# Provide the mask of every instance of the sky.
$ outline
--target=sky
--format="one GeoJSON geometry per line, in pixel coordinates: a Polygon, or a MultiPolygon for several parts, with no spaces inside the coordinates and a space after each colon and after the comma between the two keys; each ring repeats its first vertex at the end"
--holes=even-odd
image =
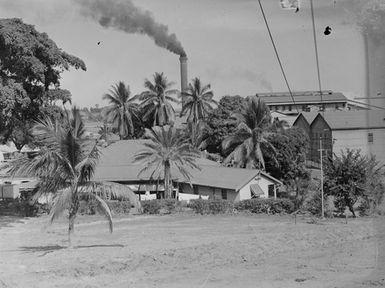
{"type": "MultiPolygon", "coordinates": [[[[187,53],[189,82],[194,77],[199,77],[203,83],[210,84],[216,100],[225,95],[237,95],[246,96],[264,92],[288,92],[277,61],[257,0],[132,0],[134,4],[142,9],[150,11],[157,22],[167,25],[170,33],[175,33],[187,53]]],[[[179,56],[155,45],[153,40],[145,35],[130,34],[110,28],[106,29],[96,22],[84,17],[81,13],[77,2],[70,0],[0,0],[0,18],[22,18],[25,23],[34,25],[39,32],[46,32],[53,41],[63,50],[84,60],[88,71],[79,71],[72,69],[62,74],[61,88],[71,90],[73,103],[81,107],[92,107],[98,104],[103,106],[108,105],[102,98],[117,81],[123,81],[128,84],[133,95],[144,91],[143,83],[146,78],[150,79],[155,72],[164,72],[168,79],[175,82],[175,88],[180,88],[180,77],[179,56]]],[[[314,0],[316,28],[319,54],[322,89],[342,92],[350,98],[363,96],[365,75],[362,37],[357,28],[349,22],[342,0],[314,0]],[[323,33],[326,26],[332,27],[331,34],[327,36],[323,33]]],[[[290,87],[293,91],[318,90],[318,84],[309,0],[302,0],[299,12],[281,9],[279,0],[261,0],[286,73],[290,87]]]]}

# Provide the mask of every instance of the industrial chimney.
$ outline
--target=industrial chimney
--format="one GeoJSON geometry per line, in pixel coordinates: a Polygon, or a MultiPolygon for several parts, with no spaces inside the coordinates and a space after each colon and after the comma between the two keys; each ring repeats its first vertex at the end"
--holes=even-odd
{"type": "Polygon", "coordinates": [[[375,40],[369,35],[364,34],[363,37],[364,41],[366,72],[366,83],[365,88],[366,92],[367,104],[383,107],[385,107],[385,56],[383,52],[385,49],[385,43],[381,43],[375,40]]]}
{"type": "MultiPolygon", "coordinates": [[[[187,67],[187,56],[185,55],[181,55],[180,57],[180,61],[181,79],[181,92],[185,92],[187,90],[188,86],[188,82],[187,67]]],[[[182,95],[182,108],[184,104],[184,100],[182,95]]]]}

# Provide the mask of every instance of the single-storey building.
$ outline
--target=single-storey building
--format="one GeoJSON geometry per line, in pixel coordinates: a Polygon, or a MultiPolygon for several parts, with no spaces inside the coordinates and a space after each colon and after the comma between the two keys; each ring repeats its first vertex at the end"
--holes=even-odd
{"type": "MultiPolygon", "coordinates": [[[[255,169],[245,169],[224,167],[219,163],[201,157],[196,161],[201,170],[194,169],[190,170],[191,176],[191,183],[182,177],[178,171],[172,171],[172,176],[174,184],[174,190],[175,196],[182,193],[184,194],[197,195],[215,199],[227,199],[236,201],[258,197],[268,198],[277,196],[277,187],[283,184],[281,182],[268,174],[255,169]]],[[[102,154],[94,176],[94,180],[115,182],[127,185],[136,193],[143,196],[150,194],[155,194],[156,198],[160,198],[164,191],[162,179],[152,179],[150,170],[139,175],[145,164],[133,163],[134,155],[145,148],[144,143],[149,140],[122,140],[114,143],[102,150],[102,154]]]]}

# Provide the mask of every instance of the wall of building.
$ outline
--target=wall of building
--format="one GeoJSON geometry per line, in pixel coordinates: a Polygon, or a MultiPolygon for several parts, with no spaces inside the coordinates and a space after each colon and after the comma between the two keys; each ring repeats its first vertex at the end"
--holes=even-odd
{"type": "Polygon", "coordinates": [[[179,192],[181,193],[196,194],[204,196],[209,196],[209,199],[224,199],[223,195],[222,194],[222,189],[227,196],[227,200],[235,201],[237,197],[238,193],[235,192],[235,190],[227,189],[216,188],[205,186],[195,185],[194,184],[192,188],[189,184],[183,183],[178,184],[180,188],[179,192]]]}
{"type": "MultiPolygon", "coordinates": [[[[250,186],[253,184],[258,184],[264,193],[264,195],[261,195],[260,198],[269,198],[268,192],[269,186],[274,184],[274,182],[273,182],[267,178],[263,177],[259,178],[260,177],[256,177],[253,179],[243,187],[240,190],[235,200],[238,201],[249,199],[251,199],[251,193],[250,186]]],[[[276,186],[274,186],[275,192],[276,192],[276,186]]],[[[276,193],[275,194],[276,197],[276,193]]]]}
{"type": "Polygon", "coordinates": [[[320,161],[320,139],[322,136],[322,147],[324,155],[332,155],[333,149],[333,138],[334,136],[328,125],[322,117],[317,116],[313,121],[310,128],[311,132],[310,145],[310,160],[319,163],[320,161]]]}
{"type": "MultiPolygon", "coordinates": [[[[315,103],[313,104],[290,104],[282,105],[268,104],[269,107],[271,111],[290,112],[296,112],[298,109],[298,112],[304,112],[317,111],[320,109],[321,105],[320,103],[315,103]]],[[[347,102],[342,103],[338,102],[340,103],[327,103],[323,105],[326,111],[344,110],[348,110],[348,106],[347,102]]]]}
{"type": "Polygon", "coordinates": [[[348,148],[351,149],[361,149],[362,153],[367,155],[371,154],[376,155],[376,159],[384,164],[385,164],[385,129],[364,129],[360,130],[334,130],[333,135],[334,145],[333,150],[337,155],[341,155],[341,150],[344,151],[348,148]],[[373,138],[373,143],[369,143],[369,139],[368,134],[372,132],[373,138]]]}

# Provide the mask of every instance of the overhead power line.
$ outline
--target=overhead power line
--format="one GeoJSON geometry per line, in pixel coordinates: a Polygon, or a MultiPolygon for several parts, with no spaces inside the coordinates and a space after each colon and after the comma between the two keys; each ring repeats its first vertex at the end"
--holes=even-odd
{"type": "Polygon", "coordinates": [[[299,112],[297,105],[296,105],[294,97],[289,85],[283,66],[278,53],[277,48],[272,35],[264,10],[262,5],[261,0],[258,0],[259,4],[264,20],[266,26],[272,43],[278,62],[285,81],[287,87],[293,102],[297,111],[298,114],[299,112]]]}
{"type": "Polygon", "coordinates": [[[321,84],[320,68],[319,61],[318,49],[316,33],[315,25],[314,8],[313,4],[313,0],[310,0],[311,10],[312,25],[313,31],[313,36],[315,51],[316,63],[317,71],[318,83],[320,94],[321,99],[322,111],[324,110],[323,100],[321,84]]]}

